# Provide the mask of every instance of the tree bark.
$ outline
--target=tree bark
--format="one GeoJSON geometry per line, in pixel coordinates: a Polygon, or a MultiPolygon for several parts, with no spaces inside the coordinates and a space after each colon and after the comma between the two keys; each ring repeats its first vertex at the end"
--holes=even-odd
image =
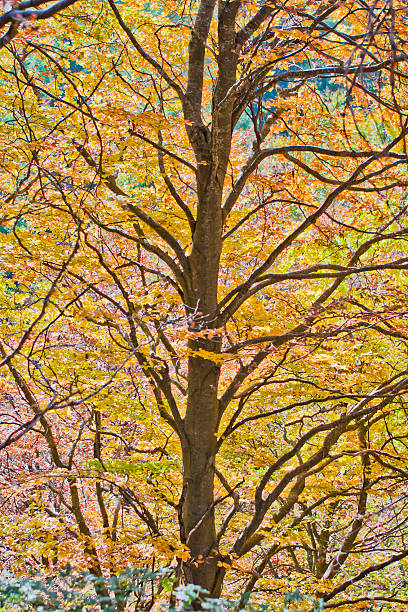
{"type": "MultiPolygon", "coordinates": [[[[216,540],[214,505],[214,462],[218,416],[218,400],[217,395],[220,372],[219,365],[199,352],[220,353],[221,341],[220,336],[212,337],[193,337],[189,340],[188,389],[187,408],[184,422],[186,439],[183,450],[184,484],[183,525],[187,544],[191,551],[192,560],[187,569],[187,579],[213,592],[217,563],[215,552],[216,540]]],[[[209,188],[200,202],[190,261],[193,293],[194,297],[191,306],[195,311],[191,319],[190,332],[202,332],[215,327],[216,319],[218,278],[221,247],[221,194],[219,189],[209,188]]]]}
{"type": "MultiPolygon", "coordinates": [[[[191,332],[217,328],[218,284],[222,243],[222,211],[223,189],[231,148],[234,96],[228,94],[235,81],[237,61],[235,51],[235,21],[240,2],[218,2],[218,37],[219,41],[218,78],[213,100],[211,129],[204,125],[202,118],[202,85],[205,50],[203,43],[203,31],[207,35],[215,2],[209,1],[201,4],[190,45],[190,66],[185,117],[193,121],[195,126],[186,128],[195,153],[198,167],[197,178],[198,208],[192,250],[189,260],[191,277],[192,297],[189,306],[194,313],[191,324],[191,332]],[[202,38],[196,36],[199,29],[202,38]]],[[[186,579],[207,589],[214,597],[220,594],[221,582],[218,578],[214,500],[214,476],[216,443],[219,415],[218,388],[220,369],[216,362],[196,353],[200,351],[217,354],[221,351],[221,335],[212,338],[200,336],[189,341],[188,387],[187,409],[185,419],[186,442],[183,449],[184,483],[183,526],[187,545],[190,549],[192,558],[186,571],[186,579]]]]}

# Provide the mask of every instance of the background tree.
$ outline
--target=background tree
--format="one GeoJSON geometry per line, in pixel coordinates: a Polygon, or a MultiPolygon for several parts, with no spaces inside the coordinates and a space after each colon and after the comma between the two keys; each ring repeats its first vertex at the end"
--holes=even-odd
{"type": "Polygon", "coordinates": [[[31,547],[31,532],[38,534],[32,564],[53,566],[74,557],[98,575],[132,564],[177,562],[176,578],[203,586],[216,596],[223,592],[253,592],[278,607],[283,593],[299,586],[336,608],[366,605],[368,587],[371,605],[404,604],[404,576],[406,505],[406,249],[406,5],[402,2],[281,2],[243,0],[157,3],[44,2],[38,0],[17,4],[0,18],[4,31],[1,69],[3,230],[1,256],[4,268],[2,311],[5,420],[3,442],[9,487],[15,487],[15,523],[3,528],[12,565],[31,547]]]}

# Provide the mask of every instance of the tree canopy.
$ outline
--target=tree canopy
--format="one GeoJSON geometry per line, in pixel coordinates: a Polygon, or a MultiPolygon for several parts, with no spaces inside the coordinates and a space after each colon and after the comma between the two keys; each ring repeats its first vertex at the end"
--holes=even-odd
{"type": "MultiPolygon", "coordinates": [[[[1,558],[12,573],[35,571],[51,576],[68,563],[102,578],[131,568],[171,568],[172,585],[195,583],[214,596],[267,604],[271,610],[281,610],[286,593],[297,592],[333,610],[408,609],[406,548],[407,526],[407,269],[407,51],[408,11],[404,1],[167,0],[158,2],[101,0],[27,0],[6,4],[0,19],[0,142],[1,244],[0,357],[2,479],[1,558]]],[[[147,610],[167,596],[162,584],[140,607],[147,610]]]]}

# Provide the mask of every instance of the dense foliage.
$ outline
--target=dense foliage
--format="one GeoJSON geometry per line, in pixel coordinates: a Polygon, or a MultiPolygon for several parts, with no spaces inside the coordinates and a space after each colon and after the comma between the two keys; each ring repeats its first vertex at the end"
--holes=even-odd
{"type": "MultiPolygon", "coordinates": [[[[156,572],[145,570],[130,570],[108,578],[94,576],[88,572],[83,572],[78,576],[73,575],[72,568],[68,567],[64,572],[59,572],[57,576],[49,579],[29,577],[17,579],[11,576],[0,576],[0,604],[3,610],[13,610],[17,609],[56,612],[67,610],[74,612],[89,612],[93,611],[112,612],[129,605],[134,612],[151,608],[154,604],[156,590],[158,586],[169,595],[168,604],[161,602],[160,610],[171,612],[191,612],[198,608],[214,612],[266,612],[268,605],[249,605],[245,600],[242,605],[222,599],[209,597],[207,591],[200,586],[192,584],[173,587],[172,571],[166,569],[156,572]]],[[[323,608],[323,602],[316,602],[297,591],[285,595],[283,612],[293,612],[293,605],[302,604],[312,604],[314,608],[313,612],[320,612],[323,608]]]]}
{"type": "MultiPolygon", "coordinates": [[[[4,568],[19,581],[34,573],[54,582],[67,564],[98,579],[90,597],[111,597],[109,581],[136,567],[153,573],[171,567],[172,588],[205,589],[211,597],[282,610],[287,592],[298,608],[316,605],[340,611],[408,609],[407,576],[407,334],[408,290],[407,112],[408,76],[406,72],[408,8],[405,1],[164,0],[159,2],[99,0],[25,0],[5,5],[0,21],[0,128],[1,260],[0,305],[1,475],[0,557],[4,568]]],[[[159,580],[153,599],[142,606],[176,605],[159,580]]],[[[125,610],[126,600],[111,604],[125,610]]]]}

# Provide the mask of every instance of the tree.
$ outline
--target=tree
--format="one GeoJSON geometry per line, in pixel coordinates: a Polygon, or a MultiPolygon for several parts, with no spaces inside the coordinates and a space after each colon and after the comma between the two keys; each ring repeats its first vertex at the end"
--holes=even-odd
{"type": "MultiPolygon", "coordinates": [[[[242,592],[258,591],[276,606],[283,593],[302,582],[304,589],[341,609],[341,596],[347,588],[377,574],[373,600],[395,602],[398,577],[384,587],[381,570],[405,559],[405,397],[408,382],[406,366],[406,132],[406,8],[403,2],[287,2],[236,0],[167,1],[159,4],[36,0],[17,4],[0,18],[4,31],[1,69],[3,232],[3,336],[4,396],[14,416],[4,424],[4,445],[14,462],[16,444],[40,444],[37,466],[30,469],[43,475],[35,489],[36,511],[51,517],[55,535],[60,515],[75,517],[63,527],[84,547],[84,561],[98,576],[138,557],[177,555],[179,579],[201,585],[215,597],[237,581],[242,592]],[[119,516],[130,508],[133,517],[119,527],[119,516]]],[[[351,596],[362,602],[367,594],[356,586],[351,596]]],[[[61,532],[48,547],[55,552],[61,532]]]]}

